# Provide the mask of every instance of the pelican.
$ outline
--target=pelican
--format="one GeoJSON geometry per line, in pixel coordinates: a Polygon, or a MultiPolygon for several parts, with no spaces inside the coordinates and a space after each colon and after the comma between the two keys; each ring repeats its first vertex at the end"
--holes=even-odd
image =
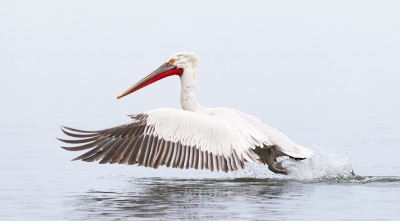
{"type": "Polygon", "coordinates": [[[213,171],[235,171],[245,168],[245,162],[261,162],[268,165],[268,169],[275,173],[286,175],[290,172],[279,163],[276,157],[287,156],[299,160],[313,157],[314,151],[296,144],[280,131],[265,124],[257,118],[230,108],[206,108],[200,105],[195,99],[194,93],[199,65],[199,59],[195,54],[187,52],[181,52],[172,55],[166,62],[153,72],[141,80],[117,97],[119,99],[159,80],[171,76],[176,75],[180,77],[181,83],[180,101],[183,110],[167,108],[161,108],[134,115],[127,115],[133,120],[129,123],[103,130],[93,131],[80,130],[64,126],[60,129],[67,135],[79,139],[67,140],[58,138],[60,141],[75,145],[71,147],[61,147],[67,150],[72,151],[90,150],[74,159],[89,162],[100,160],[99,164],[114,163],[133,165],[137,164],[141,166],[156,168],[163,165],[174,168],[184,168],[207,169],[213,171]]]}

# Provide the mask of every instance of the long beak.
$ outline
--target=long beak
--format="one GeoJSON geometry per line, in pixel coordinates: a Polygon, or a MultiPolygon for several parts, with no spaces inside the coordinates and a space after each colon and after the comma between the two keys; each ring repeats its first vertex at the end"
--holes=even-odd
{"type": "Polygon", "coordinates": [[[135,84],[127,90],[117,97],[117,99],[119,99],[140,89],[157,81],[166,77],[174,75],[178,75],[181,76],[183,72],[183,68],[177,68],[176,66],[169,63],[166,63],[160,66],[160,67],[150,74],[135,84]]]}

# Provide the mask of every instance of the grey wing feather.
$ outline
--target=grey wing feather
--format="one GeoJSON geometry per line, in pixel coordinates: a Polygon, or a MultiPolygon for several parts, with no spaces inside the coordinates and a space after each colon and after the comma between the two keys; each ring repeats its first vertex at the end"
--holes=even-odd
{"type": "MultiPolygon", "coordinates": [[[[244,158],[238,156],[234,149],[230,156],[221,156],[212,154],[207,151],[202,151],[198,146],[192,146],[182,145],[180,141],[176,142],[168,141],[152,134],[154,127],[147,125],[147,114],[138,114],[136,115],[130,115],[134,122],[103,130],[94,131],[80,130],[63,126],[61,128],[62,132],[68,136],[79,139],[66,140],[68,139],[59,139],[60,141],[74,145],[70,147],[61,147],[67,150],[72,151],[90,150],[72,160],[82,160],[87,162],[91,162],[100,160],[101,164],[108,163],[131,164],[129,165],[138,164],[147,167],[157,168],[163,165],[175,168],[182,168],[208,169],[212,171],[217,171],[221,170],[226,172],[233,171],[244,168],[244,158]]],[[[246,153],[251,155],[253,153],[246,153]]]]}

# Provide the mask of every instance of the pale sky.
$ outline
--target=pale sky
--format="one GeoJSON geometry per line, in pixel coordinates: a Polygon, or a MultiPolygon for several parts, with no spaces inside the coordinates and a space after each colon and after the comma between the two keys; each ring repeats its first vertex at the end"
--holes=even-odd
{"type": "MultiPolygon", "coordinates": [[[[127,122],[127,114],[139,113],[160,107],[180,108],[179,99],[180,85],[178,76],[165,79],[117,101],[116,96],[161,65],[172,54],[184,50],[196,53],[201,58],[196,98],[205,107],[231,107],[253,115],[299,139],[306,134],[311,139],[319,139],[319,132],[327,139],[336,139],[346,133],[357,132],[357,126],[346,129],[341,125],[363,124],[373,127],[381,125],[390,131],[399,131],[400,117],[400,1],[172,1],[0,1],[0,102],[2,106],[0,121],[3,126],[13,126],[45,124],[56,128],[61,125],[80,127],[84,129],[99,129],[127,122]]],[[[359,135],[366,138],[371,135],[359,135]]]]}

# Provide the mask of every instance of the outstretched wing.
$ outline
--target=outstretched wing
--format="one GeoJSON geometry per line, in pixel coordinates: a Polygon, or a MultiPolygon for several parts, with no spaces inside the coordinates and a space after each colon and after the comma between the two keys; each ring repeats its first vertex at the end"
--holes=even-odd
{"type": "Polygon", "coordinates": [[[62,131],[67,135],[78,139],[72,140],[58,139],[63,142],[80,146],[66,147],[62,148],[71,151],[91,150],[72,160],[81,160],[89,162],[98,160],[103,163],[137,164],[147,167],[157,168],[161,165],[176,168],[185,168],[208,169],[212,171],[235,171],[244,167],[246,161],[257,161],[258,157],[251,149],[261,145],[271,145],[267,140],[259,138],[262,136],[245,125],[247,121],[240,122],[240,119],[227,120],[217,114],[213,115],[207,115],[181,110],[163,108],[129,116],[134,120],[130,123],[99,131],[89,131],[79,130],[63,126],[62,131]],[[242,124],[237,127],[233,124],[242,124]]]}

